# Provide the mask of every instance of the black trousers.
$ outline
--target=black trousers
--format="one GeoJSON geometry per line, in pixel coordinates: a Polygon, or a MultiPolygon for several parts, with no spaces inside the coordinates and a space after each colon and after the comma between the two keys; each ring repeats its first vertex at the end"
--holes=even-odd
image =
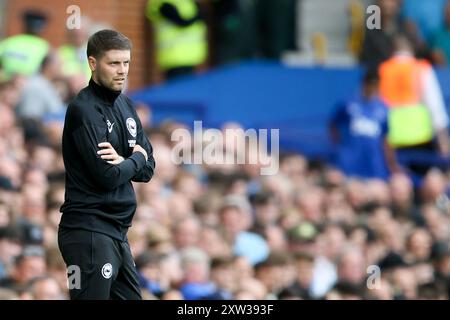
{"type": "MultiPolygon", "coordinates": [[[[434,140],[429,142],[415,146],[399,148],[397,150],[400,154],[403,152],[410,153],[414,154],[415,152],[420,153],[433,153],[438,154],[438,145],[436,140],[434,140]]],[[[425,176],[430,169],[431,168],[430,164],[426,163],[413,163],[415,162],[407,164],[408,169],[412,171],[415,174],[421,177],[425,176]]],[[[444,170],[446,168],[440,168],[444,170]]]]}
{"type": "Polygon", "coordinates": [[[120,241],[104,234],[100,233],[77,229],[69,229],[60,227],[58,231],[58,245],[64,260],[68,268],[68,282],[70,297],[71,300],[106,300],[110,299],[133,300],[141,300],[141,296],[138,276],[134,261],[127,241],[120,241]]]}

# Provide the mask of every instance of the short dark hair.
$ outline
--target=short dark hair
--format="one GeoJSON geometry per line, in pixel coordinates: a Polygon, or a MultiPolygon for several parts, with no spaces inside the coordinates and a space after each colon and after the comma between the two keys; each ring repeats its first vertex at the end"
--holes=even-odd
{"type": "Polygon", "coordinates": [[[131,50],[132,46],[130,39],[121,33],[114,30],[105,29],[97,32],[90,37],[88,41],[87,48],[87,57],[92,56],[96,58],[101,57],[106,51],[113,50],[131,50]]]}
{"type": "Polygon", "coordinates": [[[379,83],[380,80],[379,73],[378,69],[374,68],[369,68],[365,73],[363,79],[363,83],[366,85],[376,84],[379,83]]]}

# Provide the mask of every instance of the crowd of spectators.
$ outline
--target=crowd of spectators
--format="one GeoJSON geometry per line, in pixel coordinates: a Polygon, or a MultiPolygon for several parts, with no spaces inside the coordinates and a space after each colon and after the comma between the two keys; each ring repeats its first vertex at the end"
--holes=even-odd
{"type": "MultiPolygon", "coordinates": [[[[261,164],[227,165],[175,165],[170,156],[175,142],[171,141],[171,132],[185,126],[171,120],[154,127],[148,107],[140,105],[137,110],[152,142],[158,170],[150,183],[135,185],[139,205],[128,236],[140,275],[143,293],[146,299],[292,299],[342,299],[351,298],[386,299],[448,298],[450,286],[450,203],[449,199],[450,171],[430,169],[419,188],[414,188],[409,176],[400,173],[393,175],[386,181],[349,179],[338,170],[321,163],[311,162],[298,153],[284,153],[280,154],[279,173],[271,176],[260,176],[261,164]],[[380,267],[380,278],[373,279],[369,267],[373,265],[380,267]]],[[[66,268],[57,248],[56,235],[60,215],[59,208],[64,198],[64,170],[60,149],[63,124],[60,118],[23,122],[16,109],[24,92],[22,83],[12,80],[1,84],[0,91],[0,183],[0,297],[4,299],[67,299],[66,268]]],[[[235,125],[228,125],[222,130],[238,130],[235,125]]],[[[256,152],[249,145],[248,152],[256,152]]]]}
{"type": "MultiPolygon", "coordinates": [[[[152,122],[151,107],[138,103],[138,114],[153,146],[157,169],[151,183],[135,184],[138,206],[128,237],[139,273],[143,296],[147,299],[447,299],[450,293],[450,169],[430,168],[419,186],[415,186],[408,175],[401,172],[392,175],[386,180],[349,178],[337,169],[324,163],[308,160],[300,154],[281,152],[279,159],[279,172],[275,175],[261,176],[261,163],[214,165],[201,164],[175,165],[172,155],[175,142],[170,138],[175,129],[188,127],[175,121],[166,121],[156,125],[152,122]]],[[[58,73],[58,58],[49,54],[41,64],[39,75],[33,78],[0,76],[0,299],[68,299],[66,267],[57,246],[57,231],[60,215],[59,209],[64,200],[64,166],[61,153],[63,118],[58,111],[70,98],[70,85],[58,73]],[[26,108],[31,98],[31,104],[37,103],[42,109],[26,108]]],[[[242,132],[234,125],[224,125],[223,130],[233,130],[238,137],[242,132]]],[[[238,153],[238,148],[225,146],[223,153],[238,153]]],[[[250,143],[244,151],[254,154],[258,150],[250,143]]]]}

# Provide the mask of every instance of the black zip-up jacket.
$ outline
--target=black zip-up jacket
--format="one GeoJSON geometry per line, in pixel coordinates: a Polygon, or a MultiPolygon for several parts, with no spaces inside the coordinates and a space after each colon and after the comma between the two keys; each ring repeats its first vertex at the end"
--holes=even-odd
{"type": "Polygon", "coordinates": [[[97,84],[91,79],[88,86],[82,90],[69,105],[66,113],[62,144],[64,163],[66,172],[65,201],[61,208],[62,215],[60,226],[68,228],[83,229],[103,233],[122,241],[126,239],[126,233],[131,224],[136,208],[136,200],[132,182],[148,182],[153,176],[155,165],[152,148],[130,99],[124,95],[110,90],[97,84]],[[101,149],[98,144],[102,142],[110,142],[118,154],[126,160],[117,165],[110,164],[96,153],[101,149]],[[147,161],[141,152],[131,153],[135,144],[138,144],[146,150],[148,157],[147,161]]]}

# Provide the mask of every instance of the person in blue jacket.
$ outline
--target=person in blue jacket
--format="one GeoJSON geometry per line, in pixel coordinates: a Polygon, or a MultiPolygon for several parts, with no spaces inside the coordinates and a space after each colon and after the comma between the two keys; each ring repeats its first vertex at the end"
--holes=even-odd
{"type": "Polygon", "coordinates": [[[396,160],[394,151],[388,143],[387,139],[388,127],[388,107],[378,96],[379,80],[378,73],[374,71],[368,71],[364,77],[362,91],[360,95],[337,106],[332,115],[330,121],[330,128],[331,138],[336,147],[335,163],[347,176],[362,178],[378,178],[386,180],[392,172],[400,170],[396,160]]]}

